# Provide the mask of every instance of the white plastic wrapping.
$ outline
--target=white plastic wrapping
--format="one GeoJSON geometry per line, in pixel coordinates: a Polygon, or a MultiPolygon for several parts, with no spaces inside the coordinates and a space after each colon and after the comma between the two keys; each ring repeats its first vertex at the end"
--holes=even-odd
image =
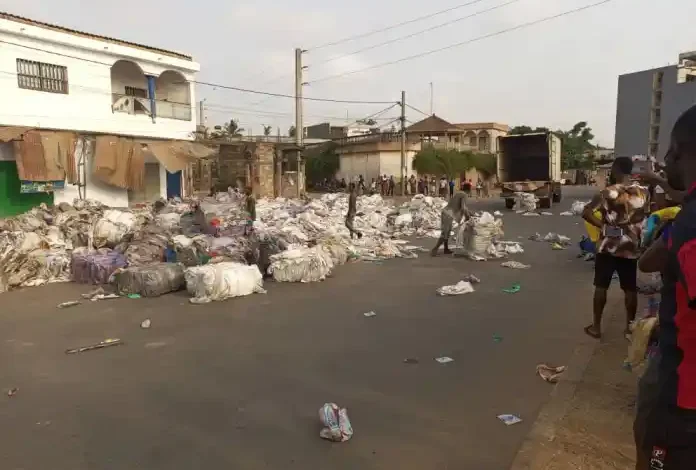
{"type": "Polygon", "coordinates": [[[457,246],[456,250],[457,254],[476,257],[488,258],[497,251],[494,243],[497,237],[502,236],[503,233],[502,228],[503,223],[502,219],[497,219],[485,211],[482,215],[473,217],[460,226],[457,235],[457,246]]]}
{"type": "Polygon", "coordinates": [[[257,266],[250,266],[233,262],[224,262],[188,268],[185,272],[186,286],[187,290],[192,296],[189,302],[198,304],[224,300],[235,297],[244,296],[256,293],[264,293],[262,276],[257,266]]]}
{"type": "Polygon", "coordinates": [[[528,212],[536,210],[538,200],[534,194],[530,193],[520,192],[515,192],[515,209],[524,211],[528,212]]]}
{"type": "Polygon", "coordinates": [[[114,247],[120,243],[128,233],[132,232],[135,227],[136,221],[135,215],[131,212],[116,210],[107,210],[99,221],[95,224],[93,235],[95,248],[114,247]]]}
{"type": "Polygon", "coordinates": [[[275,280],[279,282],[315,282],[324,280],[331,272],[334,267],[334,263],[329,253],[322,246],[316,246],[311,248],[297,248],[288,250],[271,256],[271,263],[269,270],[275,280]]]}

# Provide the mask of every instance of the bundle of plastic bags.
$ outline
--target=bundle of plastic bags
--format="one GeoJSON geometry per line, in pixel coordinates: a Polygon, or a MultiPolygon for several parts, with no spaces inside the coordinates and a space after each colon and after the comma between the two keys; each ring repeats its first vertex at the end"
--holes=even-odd
{"type": "Polygon", "coordinates": [[[275,280],[279,282],[314,282],[324,280],[332,271],[334,264],[330,254],[320,246],[316,246],[309,248],[296,248],[271,256],[271,263],[269,270],[275,280]]]}
{"type": "Polygon", "coordinates": [[[186,289],[192,296],[189,302],[197,304],[208,303],[212,301],[219,301],[235,297],[249,295],[253,293],[264,293],[262,276],[257,266],[251,266],[234,262],[223,262],[221,263],[192,267],[185,270],[186,289]]]}
{"type": "Polygon", "coordinates": [[[89,252],[83,248],[73,250],[71,261],[71,270],[72,280],[79,283],[96,284],[107,284],[112,274],[118,269],[126,267],[126,260],[122,253],[106,249],[102,249],[95,252],[89,252]]]}
{"type": "Polygon", "coordinates": [[[515,192],[515,209],[520,210],[527,212],[535,211],[537,207],[537,199],[535,195],[531,193],[519,192],[515,192]]]}
{"type": "Polygon", "coordinates": [[[114,274],[117,292],[123,295],[134,294],[138,294],[144,297],[156,297],[164,294],[181,290],[185,287],[184,266],[179,263],[156,263],[152,265],[137,267],[129,267],[114,274]]]}
{"type": "Polygon", "coordinates": [[[494,243],[497,237],[502,236],[502,219],[497,219],[487,211],[479,216],[475,216],[471,218],[465,223],[461,225],[457,234],[457,246],[456,250],[457,254],[475,257],[486,258],[491,257],[492,253],[497,251],[494,243]]]}
{"type": "Polygon", "coordinates": [[[336,442],[344,442],[350,440],[353,435],[353,429],[346,408],[340,408],[336,403],[325,403],[319,410],[319,419],[323,426],[319,436],[324,439],[336,442]]]}
{"type": "Polygon", "coordinates": [[[93,236],[95,248],[99,248],[108,247],[112,248],[119,244],[124,239],[126,235],[132,232],[136,224],[136,220],[135,215],[131,212],[116,210],[106,210],[102,218],[98,220],[94,228],[93,236]]]}

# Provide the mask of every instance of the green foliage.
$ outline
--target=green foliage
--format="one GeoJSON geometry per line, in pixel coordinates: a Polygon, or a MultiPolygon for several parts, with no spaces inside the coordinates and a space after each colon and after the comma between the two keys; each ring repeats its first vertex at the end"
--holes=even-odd
{"type": "Polygon", "coordinates": [[[494,155],[488,154],[480,154],[466,151],[448,150],[432,148],[426,148],[417,153],[414,158],[412,168],[420,174],[436,175],[437,176],[445,175],[451,179],[455,178],[470,169],[475,168],[488,175],[493,175],[496,171],[496,160],[494,155]]]}
{"type": "Polygon", "coordinates": [[[270,136],[272,131],[272,126],[268,125],[263,125],[263,130],[264,136],[270,136]]]}
{"type": "MultiPolygon", "coordinates": [[[[553,133],[562,139],[562,169],[591,169],[593,165],[592,160],[589,156],[590,152],[597,147],[591,142],[595,137],[587,122],[582,121],[577,123],[569,131],[558,130],[553,133]]],[[[533,128],[526,125],[520,125],[512,128],[509,135],[519,135],[537,132],[551,132],[547,127],[539,127],[533,128]]]]}
{"type": "Polygon", "coordinates": [[[291,137],[295,137],[296,133],[296,128],[293,124],[288,130],[288,136],[291,137]]]}
{"type": "Polygon", "coordinates": [[[339,168],[339,157],[336,151],[337,144],[331,142],[322,146],[309,149],[305,152],[305,174],[307,181],[310,185],[320,183],[326,178],[330,179],[334,177],[339,168]]]}

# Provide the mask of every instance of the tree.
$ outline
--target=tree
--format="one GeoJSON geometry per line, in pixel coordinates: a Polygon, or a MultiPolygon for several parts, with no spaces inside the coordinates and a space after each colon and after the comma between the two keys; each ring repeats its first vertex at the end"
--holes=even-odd
{"type": "Polygon", "coordinates": [[[288,130],[288,136],[291,137],[295,137],[296,133],[296,128],[293,124],[288,130]]]}
{"type": "Polygon", "coordinates": [[[224,132],[229,136],[241,136],[245,130],[239,126],[238,120],[232,118],[229,122],[224,125],[224,132]]]}
{"type": "Polygon", "coordinates": [[[339,156],[336,152],[337,143],[330,142],[324,145],[307,149],[305,153],[305,173],[307,181],[310,185],[315,185],[322,182],[325,178],[332,179],[339,168],[339,156]]]}
{"type": "Polygon", "coordinates": [[[562,165],[562,169],[592,169],[592,160],[589,153],[597,147],[590,142],[595,137],[587,122],[582,121],[577,123],[568,131],[557,131],[557,135],[562,139],[563,146],[562,165]]]}
{"type": "Polygon", "coordinates": [[[263,135],[267,137],[271,135],[272,130],[272,126],[268,125],[263,125],[263,135]]]}
{"type": "Polygon", "coordinates": [[[532,133],[547,132],[551,131],[546,127],[539,127],[533,128],[526,125],[514,126],[510,131],[508,135],[522,135],[532,133]]]}

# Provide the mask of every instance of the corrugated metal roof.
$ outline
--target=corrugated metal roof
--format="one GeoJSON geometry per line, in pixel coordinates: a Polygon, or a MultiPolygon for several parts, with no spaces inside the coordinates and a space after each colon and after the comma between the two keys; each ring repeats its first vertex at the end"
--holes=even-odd
{"type": "Polygon", "coordinates": [[[4,19],[38,27],[71,34],[87,38],[94,39],[141,49],[150,51],[186,60],[192,61],[192,57],[188,55],[172,51],[144,45],[109,37],[94,34],[80,31],[56,25],[30,19],[5,12],[0,11],[0,19],[4,19]]]}

